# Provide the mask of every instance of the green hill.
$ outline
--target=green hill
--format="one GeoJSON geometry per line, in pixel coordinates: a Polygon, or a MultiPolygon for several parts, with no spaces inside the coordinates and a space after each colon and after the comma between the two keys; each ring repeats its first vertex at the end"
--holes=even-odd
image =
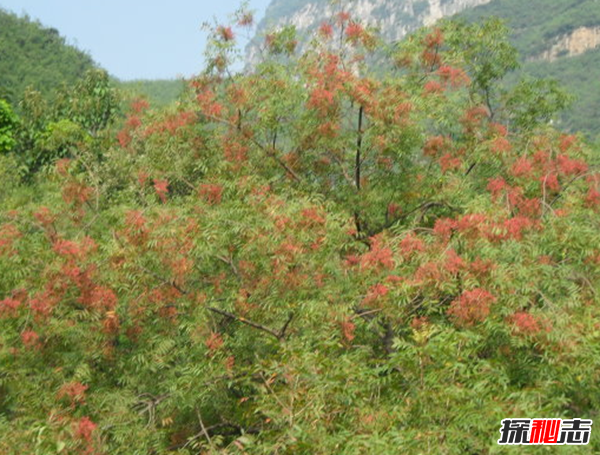
{"type": "MultiPolygon", "coordinates": [[[[32,86],[46,97],[51,97],[55,90],[63,85],[73,86],[88,70],[99,67],[88,54],[73,46],[68,44],[56,29],[45,26],[38,21],[26,16],[20,16],[0,8],[0,97],[8,100],[11,104],[16,105],[26,87],[32,86]]],[[[148,98],[154,105],[163,106],[177,99],[185,86],[182,80],[148,80],[120,81],[116,78],[112,81],[120,88],[148,98]]]]}
{"type": "Polygon", "coordinates": [[[31,86],[46,95],[50,94],[55,89],[64,84],[72,84],[77,80],[88,70],[97,66],[89,55],[66,42],[56,29],[45,27],[41,23],[26,16],[21,17],[13,13],[0,9],[0,96],[6,98],[12,102],[19,98],[27,86],[31,86]]]}
{"type": "Polygon", "coordinates": [[[141,80],[121,81],[117,81],[117,86],[122,89],[130,92],[136,95],[146,97],[154,106],[166,106],[178,98],[185,88],[185,82],[180,79],[173,79],[151,80],[139,79],[141,80]]]}
{"type": "Polygon", "coordinates": [[[562,127],[571,131],[582,130],[594,136],[600,135],[600,79],[598,75],[600,68],[600,3],[596,0],[531,0],[527,2],[516,0],[495,0],[488,4],[464,11],[460,16],[470,21],[478,21],[486,17],[493,16],[505,19],[512,30],[512,41],[522,56],[523,65],[520,71],[535,77],[553,78],[561,82],[576,98],[572,108],[562,116],[562,127]],[[554,52],[550,52],[554,46],[554,52]]]}

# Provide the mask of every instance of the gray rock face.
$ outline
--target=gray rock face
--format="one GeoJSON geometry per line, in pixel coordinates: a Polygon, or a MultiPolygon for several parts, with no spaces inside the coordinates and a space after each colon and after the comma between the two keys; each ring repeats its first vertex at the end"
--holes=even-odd
{"type": "Polygon", "coordinates": [[[260,40],[267,30],[272,30],[288,25],[294,25],[301,36],[307,36],[324,21],[342,10],[346,11],[366,24],[378,28],[383,36],[392,41],[399,40],[422,25],[430,25],[444,17],[453,15],[463,10],[491,2],[493,0],[349,0],[333,3],[328,0],[273,0],[267,9],[265,17],[258,26],[257,35],[249,44],[246,50],[246,59],[250,65],[258,58],[260,40]]]}

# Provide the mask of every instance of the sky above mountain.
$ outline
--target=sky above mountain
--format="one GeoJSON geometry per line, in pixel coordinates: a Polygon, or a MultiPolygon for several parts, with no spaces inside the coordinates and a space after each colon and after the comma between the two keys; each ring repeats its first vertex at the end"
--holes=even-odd
{"type": "MultiPolygon", "coordinates": [[[[239,7],[241,0],[220,0],[216,2],[204,0],[171,0],[167,2],[152,0],[105,0],[98,2],[75,0],[0,0],[0,8],[20,14],[27,14],[34,19],[38,19],[44,26],[56,28],[72,44],[87,52],[103,67],[116,77],[125,80],[144,78],[149,79],[187,77],[199,72],[202,68],[206,34],[201,28],[202,22],[215,20],[222,21],[239,7]]],[[[255,11],[257,20],[263,15],[269,0],[249,0],[249,7],[255,11]]]]}

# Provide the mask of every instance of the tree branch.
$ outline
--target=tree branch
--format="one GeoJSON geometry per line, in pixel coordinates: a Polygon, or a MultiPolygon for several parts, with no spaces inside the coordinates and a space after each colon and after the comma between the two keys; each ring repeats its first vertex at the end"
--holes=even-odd
{"type": "Polygon", "coordinates": [[[271,328],[242,317],[236,315],[232,313],[213,307],[207,307],[207,310],[233,320],[235,320],[249,326],[267,333],[276,338],[280,341],[284,339],[287,329],[293,318],[295,314],[291,313],[290,315],[282,328],[278,331],[271,328]]]}

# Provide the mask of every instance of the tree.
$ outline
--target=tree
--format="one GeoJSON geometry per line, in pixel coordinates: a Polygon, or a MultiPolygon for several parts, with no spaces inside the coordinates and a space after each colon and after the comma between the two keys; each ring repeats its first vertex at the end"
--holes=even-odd
{"type": "MultiPolygon", "coordinates": [[[[518,90],[506,97],[493,89],[502,70],[481,78],[472,48],[499,47],[483,70],[502,68],[506,41],[499,28],[466,29],[449,22],[421,31],[390,55],[395,67],[386,74],[370,69],[363,56],[376,46],[376,36],[344,12],[320,29],[316,47],[300,57],[280,41],[252,73],[231,72],[235,29],[219,25],[213,34],[212,62],[179,104],[158,112],[134,101],[100,161],[78,153],[56,161],[47,180],[27,189],[36,199],[11,192],[0,226],[0,354],[2,369],[0,416],[0,449],[6,453],[350,453],[492,453],[502,418],[512,416],[595,417],[600,403],[597,376],[600,361],[595,350],[600,255],[597,225],[600,180],[591,151],[578,137],[560,134],[549,124],[551,100],[538,113],[530,110],[534,98],[518,90]],[[474,32],[487,46],[471,37],[461,53],[459,36],[474,32]]],[[[583,451],[599,448],[596,435],[583,451]]]]}
{"type": "Polygon", "coordinates": [[[0,153],[5,153],[11,150],[15,146],[14,131],[17,124],[17,119],[10,106],[6,101],[0,99],[0,153]]]}

